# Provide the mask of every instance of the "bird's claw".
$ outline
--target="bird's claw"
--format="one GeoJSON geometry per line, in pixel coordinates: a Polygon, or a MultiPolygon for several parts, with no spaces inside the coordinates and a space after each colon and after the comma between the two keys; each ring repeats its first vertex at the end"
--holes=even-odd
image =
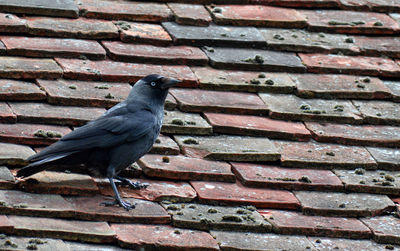
{"type": "Polygon", "coordinates": [[[128,202],[122,201],[124,200],[119,200],[115,199],[114,201],[105,201],[100,203],[100,205],[107,206],[105,207],[109,206],[113,206],[118,204],[122,207],[128,211],[135,208],[135,205],[128,202]]]}
{"type": "Polygon", "coordinates": [[[128,186],[132,189],[136,189],[136,190],[148,188],[147,187],[150,185],[147,183],[133,182],[129,180],[123,180],[121,183],[122,186],[128,186]]]}

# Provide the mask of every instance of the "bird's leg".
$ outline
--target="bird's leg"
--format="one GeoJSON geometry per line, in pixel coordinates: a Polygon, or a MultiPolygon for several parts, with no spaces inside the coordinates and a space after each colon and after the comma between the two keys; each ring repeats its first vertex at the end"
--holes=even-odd
{"type": "Polygon", "coordinates": [[[122,185],[128,186],[133,189],[141,189],[146,188],[150,185],[149,184],[137,182],[133,182],[130,180],[126,178],[118,176],[115,176],[115,179],[120,180],[122,185]]]}
{"type": "Polygon", "coordinates": [[[114,182],[113,177],[108,177],[109,180],[112,188],[114,192],[115,196],[115,200],[113,202],[105,201],[107,202],[103,202],[100,204],[107,206],[112,206],[118,204],[122,207],[129,211],[131,209],[135,208],[135,205],[133,205],[129,203],[122,200],[120,196],[116,186],[114,182]]]}

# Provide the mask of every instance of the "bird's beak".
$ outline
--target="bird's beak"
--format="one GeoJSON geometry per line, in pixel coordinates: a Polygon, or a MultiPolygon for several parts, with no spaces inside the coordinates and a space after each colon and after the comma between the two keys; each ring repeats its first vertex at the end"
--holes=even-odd
{"type": "Polygon", "coordinates": [[[172,78],[163,77],[162,80],[162,85],[159,87],[162,89],[167,89],[171,87],[176,85],[178,83],[182,81],[172,78]]]}

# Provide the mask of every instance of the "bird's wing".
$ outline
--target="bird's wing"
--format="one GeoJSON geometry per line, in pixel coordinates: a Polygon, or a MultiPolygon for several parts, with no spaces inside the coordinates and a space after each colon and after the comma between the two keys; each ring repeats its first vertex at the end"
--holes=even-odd
{"type": "Polygon", "coordinates": [[[63,137],[57,142],[50,146],[44,149],[36,155],[31,156],[28,160],[32,161],[36,161],[62,154],[79,152],[94,148],[106,148],[126,142],[135,140],[150,132],[156,128],[157,124],[156,116],[149,110],[142,109],[132,113],[128,113],[123,115],[113,116],[104,116],[85,125],[76,129],[63,137]]]}

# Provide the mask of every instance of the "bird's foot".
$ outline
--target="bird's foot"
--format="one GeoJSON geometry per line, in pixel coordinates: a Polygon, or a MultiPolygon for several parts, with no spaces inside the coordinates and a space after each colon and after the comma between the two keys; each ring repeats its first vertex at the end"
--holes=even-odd
{"type": "Polygon", "coordinates": [[[134,182],[128,179],[120,177],[115,177],[122,183],[119,183],[123,186],[127,186],[131,188],[132,189],[144,189],[148,187],[150,185],[147,183],[134,182]]]}
{"type": "Polygon", "coordinates": [[[128,211],[135,208],[135,205],[125,201],[121,200],[114,199],[116,200],[112,201],[105,201],[100,203],[100,205],[109,206],[119,205],[128,211]]]}

